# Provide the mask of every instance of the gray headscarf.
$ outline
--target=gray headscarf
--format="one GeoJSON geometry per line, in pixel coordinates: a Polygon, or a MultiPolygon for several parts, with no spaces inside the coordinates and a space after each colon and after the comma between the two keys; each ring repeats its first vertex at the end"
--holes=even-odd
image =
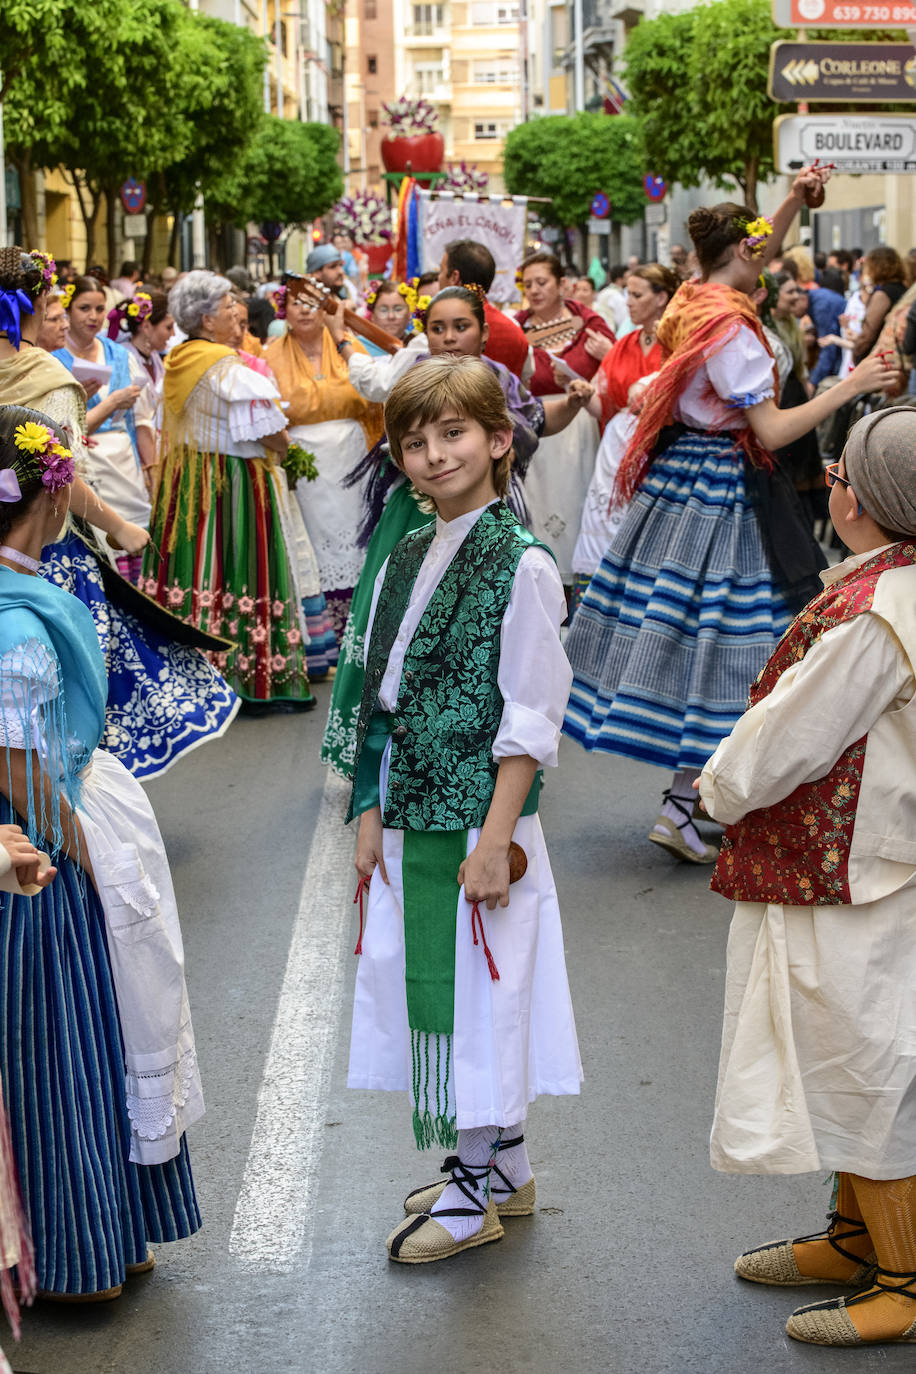
{"type": "Polygon", "coordinates": [[[916,410],[908,406],[896,406],[877,411],[859,420],[850,430],[843,453],[846,476],[869,515],[886,531],[916,537],[916,410]]]}

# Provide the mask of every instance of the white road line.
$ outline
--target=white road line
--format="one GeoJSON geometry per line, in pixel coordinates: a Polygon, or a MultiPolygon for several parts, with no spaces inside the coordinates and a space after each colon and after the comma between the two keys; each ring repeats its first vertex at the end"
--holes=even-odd
{"type": "Polygon", "coordinates": [[[344,978],[344,954],[348,947],[354,882],[353,839],[342,824],[350,786],[329,769],[326,774],[317,823],[314,830],[262,1083],[248,1157],[233,1220],[228,1250],[248,1268],[282,1273],[309,1264],[318,1176],[325,1132],[323,1109],[327,1099],[344,978]]]}

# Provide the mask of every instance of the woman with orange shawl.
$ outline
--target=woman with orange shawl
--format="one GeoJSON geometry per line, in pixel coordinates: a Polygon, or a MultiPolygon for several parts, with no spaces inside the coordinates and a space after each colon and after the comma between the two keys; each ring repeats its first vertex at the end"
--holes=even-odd
{"type": "Polygon", "coordinates": [[[363,347],[344,337],[338,323],[339,343],[325,322],[329,318],[309,301],[305,280],[287,274],[285,281],[286,334],[267,345],[266,357],[287,408],[290,439],[314,454],[319,476],[314,481],[298,483],[295,492],[318,563],[320,581],[337,639],[341,641],[352,597],[366,555],[357,542],[357,532],[362,519],[363,486],[345,487],[344,479],[383,434],[383,407],[366,401],[350,383],[346,358],[363,347]]]}
{"type": "Polygon", "coordinates": [[[144,590],[172,613],[214,634],[227,636],[238,648],[216,655],[216,664],[253,714],[269,710],[304,710],[316,704],[307,679],[305,652],[307,639],[296,566],[285,537],[283,513],[272,477],[276,456],[284,457],[288,446],[285,421],[274,385],[246,366],[233,348],[213,340],[226,336],[225,321],[235,318],[230,281],[200,269],[187,274],[170,292],[169,303],[177,322],[188,338],[169,353],[165,364],[162,459],[145,564],[144,590]]]}
{"type": "Polygon", "coordinates": [[[774,464],[772,451],[794,441],[855,395],[888,387],[895,376],[879,357],[868,361],[837,386],[798,408],[778,410],[775,363],[748,294],[807,197],[821,196],[828,169],[804,168],[771,222],[734,203],[695,210],[687,223],[702,270],[702,281],[684,283],[663,315],[657,332],[666,361],[648,390],[637,427],[618,473],[614,501],[631,504],[575,616],[565,647],[575,676],[564,731],[588,749],[615,753],[676,770],[648,839],[689,863],[713,863],[718,851],[703,842],[692,822],[695,778],[744,710],[748,690],[797,610],[821,587],[816,574],[824,564],[788,481],[774,464]]]}

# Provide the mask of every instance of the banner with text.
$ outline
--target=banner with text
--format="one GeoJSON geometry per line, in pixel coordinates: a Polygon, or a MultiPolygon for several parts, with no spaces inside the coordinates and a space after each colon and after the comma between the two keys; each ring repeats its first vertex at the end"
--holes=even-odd
{"type": "Polygon", "coordinates": [[[496,274],[489,296],[492,301],[501,303],[516,299],[515,274],[524,254],[527,205],[527,197],[494,197],[465,195],[460,197],[451,192],[419,190],[420,213],[418,218],[419,254],[422,271],[438,270],[445,246],[456,240],[471,239],[486,245],[496,261],[496,274]]]}

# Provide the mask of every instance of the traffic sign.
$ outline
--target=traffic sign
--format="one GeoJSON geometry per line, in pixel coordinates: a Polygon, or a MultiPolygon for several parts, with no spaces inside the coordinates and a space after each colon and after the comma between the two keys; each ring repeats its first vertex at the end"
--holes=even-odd
{"type": "Polygon", "coordinates": [[[601,219],[605,219],[609,217],[611,208],[608,196],[603,192],[599,192],[594,196],[591,206],[591,213],[594,218],[601,219]]]}
{"type": "Polygon", "coordinates": [[[911,0],[900,0],[887,4],[845,3],[845,0],[772,0],[773,21],[778,27],[795,28],[816,25],[822,27],[875,29],[890,27],[916,27],[916,4],[911,0]]]}
{"type": "Polygon", "coordinates": [[[916,49],[910,44],[880,43],[807,43],[790,41],[773,43],[770,50],[768,93],[772,99],[780,101],[810,100],[824,102],[886,102],[916,101],[916,49]]]}
{"type": "Polygon", "coordinates": [[[786,173],[796,172],[816,159],[834,164],[837,171],[851,173],[916,172],[916,115],[899,115],[895,116],[830,114],[826,115],[784,115],[774,120],[774,147],[777,172],[786,173]]]}
{"type": "Polygon", "coordinates": [[[663,178],[650,173],[644,177],[644,190],[647,197],[650,201],[661,201],[665,196],[667,189],[667,185],[663,178]]]}
{"type": "Polygon", "coordinates": [[[146,207],[146,192],[145,183],[130,176],[122,185],[120,189],[120,197],[124,208],[128,215],[141,213],[146,207]]]}

